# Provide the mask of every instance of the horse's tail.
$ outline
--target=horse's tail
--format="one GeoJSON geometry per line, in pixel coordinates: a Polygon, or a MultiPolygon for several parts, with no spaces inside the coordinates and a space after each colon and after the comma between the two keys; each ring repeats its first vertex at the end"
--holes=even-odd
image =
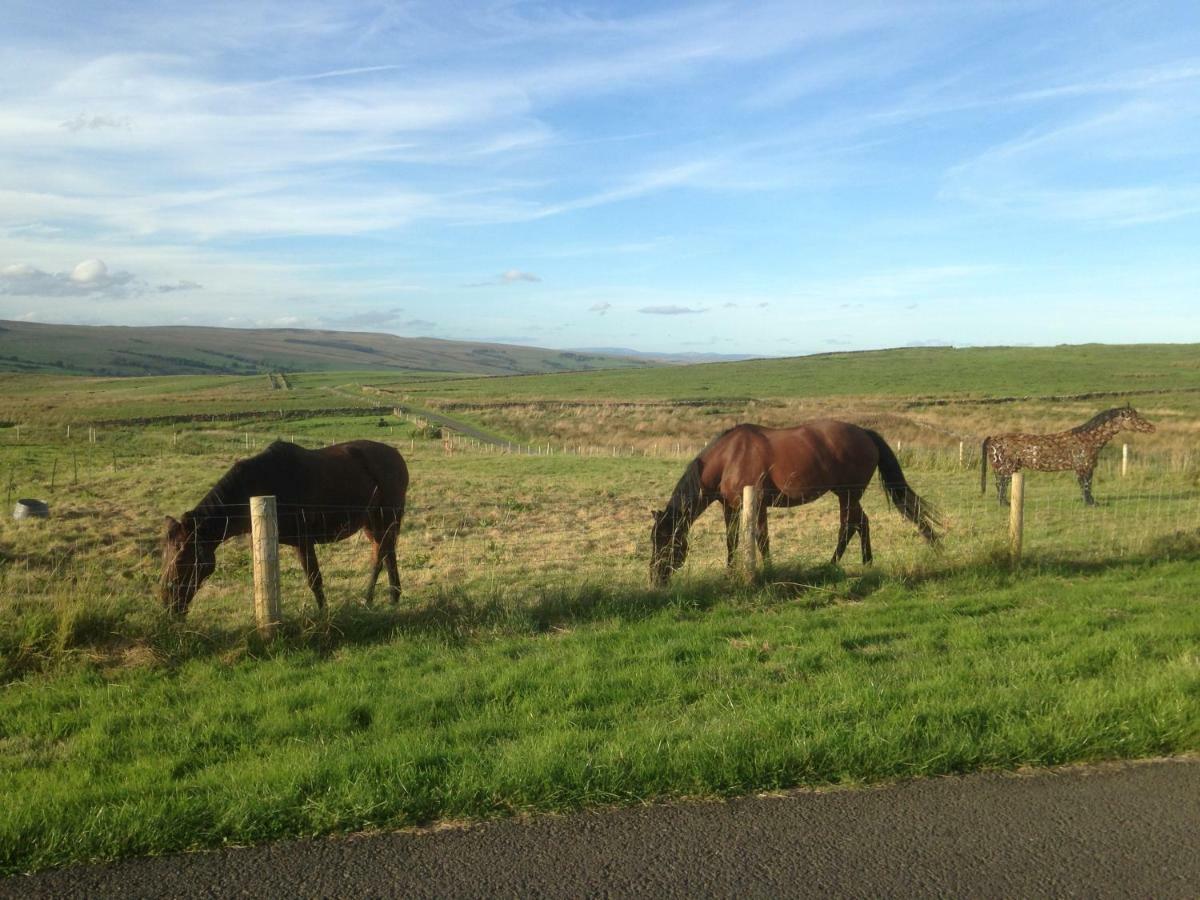
{"type": "Polygon", "coordinates": [[[987,488],[988,454],[992,439],[990,435],[983,439],[981,446],[981,465],[980,469],[981,473],[980,478],[981,494],[986,494],[987,488]]]}
{"type": "Polygon", "coordinates": [[[374,507],[381,518],[383,526],[398,531],[404,515],[409,477],[407,466],[401,454],[389,445],[380,445],[369,450],[356,446],[349,447],[349,453],[363,468],[375,483],[375,488],[367,503],[368,511],[374,507]]]}
{"type": "Polygon", "coordinates": [[[923,537],[931,544],[939,538],[935,528],[945,528],[936,508],[916,494],[907,483],[896,455],[882,437],[872,430],[865,429],[880,453],[878,466],[886,495],[890,501],[903,516],[915,524],[923,537]]]}

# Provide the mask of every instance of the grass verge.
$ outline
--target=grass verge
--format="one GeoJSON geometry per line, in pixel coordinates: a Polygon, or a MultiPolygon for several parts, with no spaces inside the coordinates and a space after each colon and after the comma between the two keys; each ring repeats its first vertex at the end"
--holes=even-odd
{"type": "Polygon", "coordinates": [[[162,622],[151,663],[115,669],[72,666],[7,685],[0,699],[0,872],[12,873],[82,861],[363,829],[689,796],[716,796],[805,785],[870,782],[908,776],[1166,754],[1200,749],[1200,574],[1193,560],[1158,562],[1132,559],[1108,566],[1049,563],[1019,571],[981,564],[940,572],[847,576],[838,569],[776,570],[766,585],[751,589],[706,576],[664,593],[615,583],[551,592],[515,608],[464,595],[435,598],[416,608],[370,611],[347,606],[298,623],[268,646],[247,633],[235,642],[162,622]]]}

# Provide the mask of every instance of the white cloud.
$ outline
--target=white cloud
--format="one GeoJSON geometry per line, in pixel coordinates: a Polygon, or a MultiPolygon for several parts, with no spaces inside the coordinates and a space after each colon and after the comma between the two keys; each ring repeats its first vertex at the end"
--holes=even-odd
{"type": "Polygon", "coordinates": [[[106,264],[100,259],[93,258],[78,263],[68,277],[71,281],[81,285],[92,285],[104,283],[109,278],[106,264]]]}
{"type": "Polygon", "coordinates": [[[0,295],[34,297],[75,297],[122,298],[145,290],[147,285],[128,272],[122,271],[110,274],[105,263],[98,259],[88,259],[79,263],[68,273],[47,273],[27,263],[10,264],[0,271],[0,295]]]}

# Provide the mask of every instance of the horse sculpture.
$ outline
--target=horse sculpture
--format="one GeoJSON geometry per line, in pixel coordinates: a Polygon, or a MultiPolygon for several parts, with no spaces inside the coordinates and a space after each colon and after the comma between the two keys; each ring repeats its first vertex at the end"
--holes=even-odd
{"type": "Polygon", "coordinates": [[[773,429],[749,424],[738,425],[718,436],[689,464],[664,509],[653,513],[651,579],[655,585],[664,585],[672,572],[682,567],[688,549],[687,534],[691,524],[715,500],[723,504],[727,538],[727,565],[732,565],[738,539],[736,519],[745,485],[758,485],[763,492],[758,517],[758,549],[765,559],[769,551],[766,510],[769,506],[788,507],[809,503],[832,491],[840,503],[840,524],[833,562],[840,560],[852,535],[859,534],[864,565],[872,560],[868,519],[859,502],[877,467],[888,498],[931,544],[936,540],[935,526],[942,526],[935,511],[909,487],[894,453],[879,433],[837,420],[816,420],[790,428],[773,429]]]}
{"type": "Polygon", "coordinates": [[[403,515],[408,481],[408,469],[400,453],[388,445],[368,440],[355,440],[312,451],[282,440],[274,442],[258,455],[236,462],[197,505],[179,520],[166,516],[161,597],[166,608],[184,616],[197,590],[215,569],[216,549],[224,540],[250,532],[249,500],[251,496],[274,495],[277,501],[279,542],[295,548],[319,608],[324,608],[325,598],[314,545],[342,540],[364,528],[374,545],[374,561],[365,599],[369,605],[381,569],[386,563],[392,603],[397,602],[401,593],[394,545],[403,515]]]}
{"type": "Polygon", "coordinates": [[[985,494],[988,464],[994,469],[998,502],[1008,504],[1008,489],[1012,474],[1023,468],[1039,471],[1062,471],[1071,469],[1075,471],[1085,505],[1095,505],[1091,490],[1093,474],[1100,451],[1116,433],[1124,429],[1142,432],[1154,432],[1155,426],[1143,418],[1131,405],[1105,410],[1085,423],[1066,431],[1048,434],[1009,433],[984,437],[981,448],[981,492],[985,494]]]}

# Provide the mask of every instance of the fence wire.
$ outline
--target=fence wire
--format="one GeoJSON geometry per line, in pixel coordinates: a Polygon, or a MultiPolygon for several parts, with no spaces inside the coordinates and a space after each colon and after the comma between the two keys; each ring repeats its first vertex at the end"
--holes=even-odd
{"type": "MultiPolygon", "coordinates": [[[[604,467],[600,478],[587,453],[562,461],[565,468],[539,468],[541,462],[496,459],[496,452],[425,445],[409,456],[413,479],[396,548],[407,602],[450,592],[514,599],[582,585],[646,585],[650,555],[651,508],[662,508],[680,471],[675,457],[631,469],[604,467]]],[[[1072,473],[1026,473],[1024,542],[1025,557],[1093,563],[1137,557],[1200,556],[1200,485],[1187,458],[1152,459],[1142,456],[1123,478],[1119,458],[1104,461],[1094,479],[1095,506],[1085,506],[1072,473]]],[[[116,466],[86,469],[80,484],[55,501],[51,520],[4,521],[0,529],[0,600],[41,597],[63,583],[92,590],[150,590],[161,570],[161,502],[156,491],[139,506],[124,508],[122,494],[138,483],[139,473],[116,466]]],[[[951,567],[987,557],[1007,546],[1009,510],[997,502],[991,477],[986,495],[979,492],[979,471],[953,447],[937,453],[905,448],[900,457],[911,486],[940,510],[948,529],[936,550],[924,545],[913,526],[888,506],[876,479],[863,501],[870,523],[877,567],[951,567]]],[[[799,569],[826,564],[834,550],[840,521],[836,500],[828,496],[803,507],[768,511],[772,565],[799,569]]],[[[330,602],[356,602],[365,589],[371,565],[371,543],[361,531],[349,539],[320,545],[317,550],[330,602]]],[[[683,578],[717,575],[726,567],[726,531],[719,507],[713,506],[694,523],[683,578]]],[[[207,594],[225,592],[244,604],[251,578],[249,540],[243,537],[219,542],[217,571],[195,601],[202,609],[207,594]]],[[[299,564],[282,548],[285,607],[310,600],[299,564]]],[[[365,515],[367,510],[351,505],[306,506],[305,515],[365,515]]],[[[860,566],[856,539],[842,561],[849,570],[860,566]]],[[[278,505],[281,517],[298,515],[299,510],[285,499],[278,505]]],[[[249,518],[241,505],[222,514],[249,518]]]]}

